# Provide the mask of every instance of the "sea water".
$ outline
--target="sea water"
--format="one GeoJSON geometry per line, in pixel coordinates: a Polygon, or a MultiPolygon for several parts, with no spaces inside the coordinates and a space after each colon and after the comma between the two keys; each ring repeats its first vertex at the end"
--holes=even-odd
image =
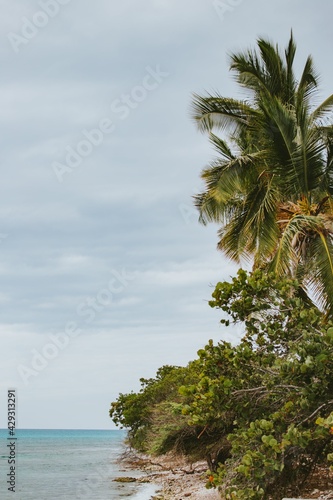
{"type": "Polygon", "coordinates": [[[15,430],[15,440],[9,436],[8,429],[0,429],[0,500],[7,500],[114,500],[121,500],[127,498],[131,500],[149,500],[156,490],[155,486],[136,483],[121,483],[112,481],[118,476],[143,476],[141,471],[124,471],[118,461],[125,449],[124,442],[125,432],[116,430],[15,430]],[[10,478],[14,484],[15,492],[7,489],[11,487],[10,478]],[[10,453],[15,461],[10,464],[10,453]],[[16,468],[10,470],[11,466],[16,468]]]}

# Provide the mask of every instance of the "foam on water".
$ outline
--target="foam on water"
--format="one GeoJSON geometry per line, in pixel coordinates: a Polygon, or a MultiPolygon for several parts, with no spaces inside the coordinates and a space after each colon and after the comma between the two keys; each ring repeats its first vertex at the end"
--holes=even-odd
{"type": "Polygon", "coordinates": [[[154,495],[155,495],[158,489],[156,486],[157,485],[150,484],[148,485],[147,485],[138,492],[133,496],[132,495],[131,500],[148,500],[154,495]]]}

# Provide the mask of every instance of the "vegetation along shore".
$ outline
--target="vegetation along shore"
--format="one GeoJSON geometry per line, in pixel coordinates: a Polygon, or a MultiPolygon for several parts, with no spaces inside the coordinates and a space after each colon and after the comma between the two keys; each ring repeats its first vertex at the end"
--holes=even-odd
{"type": "Polygon", "coordinates": [[[163,499],[198,498],[234,500],[280,500],[285,497],[333,498],[333,241],[333,127],[332,122],[333,94],[318,105],[318,77],[309,56],[298,78],[294,74],[295,43],[292,34],[284,51],[266,39],[258,39],[256,49],[230,55],[230,68],[244,93],[244,100],[224,97],[218,93],[193,97],[193,117],[200,130],[208,135],[217,156],[201,173],[206,188],[194,198],[201,223],[218,222],[218,248],[240,266],[239,273],[228,281],[216,283],[209,306],[220,310],[224,328],[237,323],[243,325],[243,338],[232,343],[222,340],[215,344],[210,339],[187,366],[162,366],[153,378],[141,380],[141,391],[122,394],[111,404],[110,415],[114,423],[128,430],[128,442],[132,448],[146,457],[142,465],[149,477],[162,486],[156,498],[163,499]],[[241,259],[252,262],[252,272],[241,269],[241,259]]]}

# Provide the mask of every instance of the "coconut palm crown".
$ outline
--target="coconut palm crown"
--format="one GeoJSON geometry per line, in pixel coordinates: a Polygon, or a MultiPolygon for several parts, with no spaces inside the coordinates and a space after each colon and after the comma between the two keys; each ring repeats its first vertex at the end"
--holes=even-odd
{"type": "Polygon", "coordinates": [[[218,154],[217,158],[201,173],[206,189],[195,197],[195,204],[199,210],[201,223],[216,222],[221,224],[218,246],[231,260],[238,262],[243,258],[253,261],[254,268],[263,267],[280,275],[297,278],[303,288],[329,316],[333,316],[333,125],[332,117],[333,94],[319,105],[314,103],[318,96],[318,78],[310,55],[306,60],[302,74],[298,80],[293,70],[296,48],[292,33],[284,54],[268,40],[261,38],[257,40],[257,49],[231,55],[230,69],[234,72],[237,81],[247,92],[247,99],[241,100],[225,97],[217,93],[204,96],[193,95],[193,117],[201,131],[208,133],[211,142],[218,154]]]}

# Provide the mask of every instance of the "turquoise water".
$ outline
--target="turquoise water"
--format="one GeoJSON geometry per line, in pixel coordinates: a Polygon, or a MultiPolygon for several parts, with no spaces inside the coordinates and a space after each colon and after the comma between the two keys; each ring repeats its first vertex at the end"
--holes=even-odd
{"type": "Polygon", "coordinates": [[[8,490],[7,476],[10,472],[10,465],[8,459],[10,441],[7,429],[0,429],[0,500],[54,500],[58,499],[67,500],[108,500],[128,498],[132,500],[148,500],[155,490],[152,485],[138,485],[134,483],[122,484],[111,481],[118,476],[139,476],[143,474],[138,471],[121,471],[121,466],[115,462],[124,450],[123,441],[126,433],[115,430],[101,431],[69,430],[16,430],[15,435],[16,439],[15,444],[12,448],[15,455],[15,493],[8,490]]]}

